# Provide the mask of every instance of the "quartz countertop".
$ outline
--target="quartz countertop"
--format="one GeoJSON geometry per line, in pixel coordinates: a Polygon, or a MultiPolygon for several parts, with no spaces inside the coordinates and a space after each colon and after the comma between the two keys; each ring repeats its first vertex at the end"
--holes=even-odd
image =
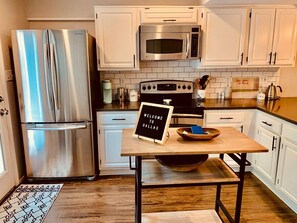
{"type": "MultiPolygon", "coordinates": [[[[297,97],[291,97],[289,98],[282,98],[278,100],[270,101],[258,101],[255,99],[231,99],[227,100],[213,99],[207,99],[201,103],[205,108],[205,110],[226,109],[258,109],[262,111],[280,118],[297,125],[297,97]]],[[[114,101],[112,104],[108,104],[103,106],[96,109],[98,111],[138,111],[140,106],[140,102],[126,102],[122,104],[118,102],[114,101]]]]}

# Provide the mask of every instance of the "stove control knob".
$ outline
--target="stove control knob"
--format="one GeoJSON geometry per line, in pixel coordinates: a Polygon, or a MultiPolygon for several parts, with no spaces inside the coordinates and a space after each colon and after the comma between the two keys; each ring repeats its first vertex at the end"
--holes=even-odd
{"type": "Polygon", "coordinates": [[[184,84],[182,88],[185,90],[186,88],[186,86],[184,84]]]}
{"type": "Polygon", "coordinates": [[[191,90],[191,85],[190,85],[186,88],[189,90],[191,90]]]}
{"type": "Polygon", "coordinates": [[[146,86],[143,86],[142,89],[143,90],[145,91],[146,90],[146,86]]]}
{"type": "Polygon", "coordinates": [[[182,86],[178,85],[178,89],[182,88],[180,87],[182,86]]]}
{"type": "Polygon", "coordinates": [[[156,86],[154,84],[153,89],[156,89],[156,86]]]}
{"type": "Polygon", "coordinates": [[[151,90],[151,86],[149,84],[148,89],[149,90],[151,90]]]}

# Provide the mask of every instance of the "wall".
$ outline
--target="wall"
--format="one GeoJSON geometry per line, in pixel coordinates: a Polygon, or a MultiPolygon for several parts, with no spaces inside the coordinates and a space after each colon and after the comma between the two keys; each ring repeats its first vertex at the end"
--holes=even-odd
{"type": "MultiPolygon", "coordinates": [[[[5,81],[7,74],[11,73],[12,65],[10,51],[9,47],[11,46],[10,33],[11,29],[15,29],[28,28],[28,25],[26,13],[26,9],[25,5],[26,1],[22,0],[0,0],[1,7],[0,8],[0,43],[2,47],[2,51],[3,57],[4,69],[0,70],[0,73],[5,81]]],[[[5,98],[8,98],[9,104],[8,108],[9,112],[9,124],[10,140],[15,160],[16,165],[18,170],[17,177],[19,179],[23,176],[25,172],[23,168],[24,167],[22,149],[20,137],[19,132],[19,123],[17,118],[18,116],[16,109],[15,90],[15,86],[13,81],[7,79],[4,91],[6,92],[5,98]]]]}
{"type": "MultiPolygon", "coordinates": [[[[223,92],[230,78],[235,77],[259,77],[259,85],[265,89],[270,83],[278,84],[279,80],[279,68],[246,68],[212,69],[195,69],[191,67],[189,61],[161,61],[159,62],[155,61],[153,62],[141,62],[139,71],[101,71],[101,79],[107,79],[111,80],[113,89],[113,97],[116,93],[116,88],[122,86],[123,86],[129,89],[135,89],[139,92],[139,82],[158,79],[175,79],[193,81],[197,78],[200,78],[204,75],[210,75],[212,79],[206,89],[206,98],[217,98],[219,93],[223,92]]],[[[256,97],[256,92],[246,94],[233,94],[233,97],[256,97]]]]}
{"type": "MultiPolygon", "coordinates": [[[[29,27],[41,29],[46,28],[68,28],[72,29],[79,28],[87,29],[91,35],[95,36],[94,13],[93,6],[96,5],[175,5],[202,5],[207,2],[211,4],[219,1],[210,0],[200,1],[188,0],[184,1],[172,0],[165,0],[161,1],[157,0],[151,0],[147,1],[143,0],[130,0],[126,1],[116,0],[112,1],[106,0],[95,0],[91,1],[81,0],[66,0],[62,1],[56,0],[49,1],[45,0],[28,0],[27,8],[29,21],[29,27]],[[61,21],[52,20],[61,18],[61,21]]],[[[215,72],[215,74],[220,73],[220,78],[222,79],[217,78],[216,81],[220,81],[229,76],[236,76],[240,75],[257,76],[261,77],[260,82],[265,79],[276,84],[280,83],[282,85],[284,92],[281,96],[292,97],[297,97],[297,93],[294,89],[297,83],[297,68],[281,68],[277,72],[261,68],[257,69],[242,69],[238,70],[230,69],[224,71],[220,70],[214,70],[196,71],[194,75],[192,70],[187,77],[186,76],[187,71],[180,72],[179,76],[173,72],[167,72],[165,68],[162,72],[154,72],[148,77],[147,66],[152,66],[149,68],[159,68],[154,63],[146,65],[147,64],[142,63],[140,71],[135,73],[124,72],[120,72],[120,75],[125,77],[126,82],[133,82],[131,83],[126,83],[128,88],[137,88],[135,82],[142,80],[147,80],[154,77],[159,79],[164,77],[172,79],[172,78],[187,78],[193,80],[195,76],[200,76],[204,73],[215,72]],[[270,75],[272,71],[274,75],[270,75]]],[[[225,81],[223,82],[213,82],[211,86],[219,86],[217,90],[208,89],[208,97],[214,97],[216,91],[222,91],[225,81]]],[[[119,77],[114,73],[107,73],[106,77],[103,72],[103,78],[113,79],[115,89],[118,85],[119,77]]],[[[186,67],[180,69],[188,70],[192,67],[184,68],[186,67]]],[[[249,1],[249,3],[259,3],[254,1],[249,1]]],[[[286,4],[293,3],[291,2],[286,2],[286,4]]],[[[168,71],[172,68],[168,67],[168,71]]],[[[242,3],[245,1],[239,1],[242,3]]]]}
{"type": "Polygon", "coordinates": [[[297,92],[296,88],[297,84],[297,67],[293,67],[291,68],[283,68],[282,67],[280,76],[281,76],[279,84],[282,87],[283,91],[282,96],[285,97],[297,97],[297,92]]]}

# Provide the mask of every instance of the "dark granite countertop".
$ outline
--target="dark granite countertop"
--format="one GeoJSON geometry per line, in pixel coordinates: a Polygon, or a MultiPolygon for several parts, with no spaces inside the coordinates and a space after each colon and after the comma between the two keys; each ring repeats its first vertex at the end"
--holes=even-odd
{"type": "MultiPolygon", "coordinates": [[[[212,99],[208,99],[201,104],[205,106],[205,110],[226,109],[258,109],[262,111],[275,116],[292,123],[297,125],[297,97],[290,98],[281,98],[280,100],[272,101],[258,101],[255,99],[234,99],[226,100],[212,99]]],[[[112,104],[108,104],[96,109],[98,111],[135,111],[139,110],[140,102],[126,102],[122,104],[118,102],[113,102],[112,104]]]]}

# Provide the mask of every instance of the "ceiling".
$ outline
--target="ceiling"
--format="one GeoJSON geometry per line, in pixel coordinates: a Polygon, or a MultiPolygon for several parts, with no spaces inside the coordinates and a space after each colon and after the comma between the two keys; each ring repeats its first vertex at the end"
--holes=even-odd
{"type": "Polygon", "coordinates": [[[204,3],[205,6],[212,5],[230,5],[228,4],[237,5],[253,5],[257,4],[270,5],[297,5],[297,0],[205,0],[204,3]]]}

